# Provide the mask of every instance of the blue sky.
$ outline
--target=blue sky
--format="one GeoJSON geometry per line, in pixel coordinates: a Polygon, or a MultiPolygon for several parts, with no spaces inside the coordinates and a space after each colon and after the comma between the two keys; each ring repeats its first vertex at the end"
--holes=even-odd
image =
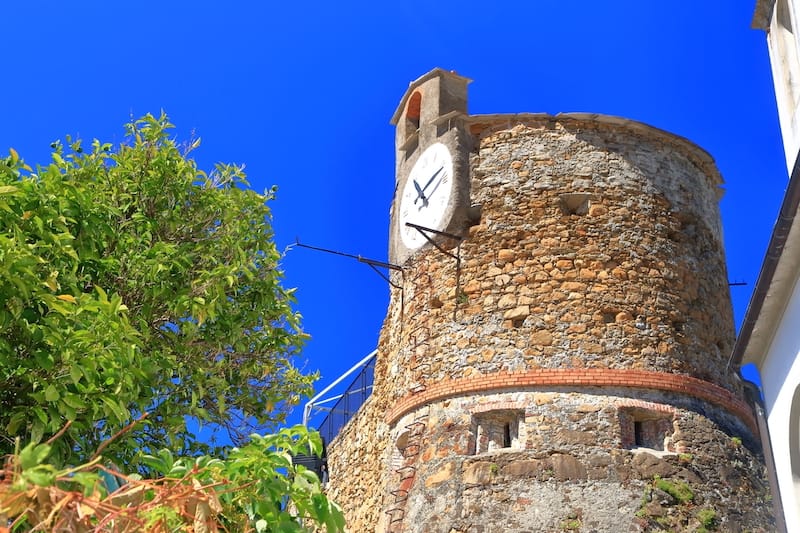
{"type": "MultiPolygon", "coordinates": [[[[461,0],[244,2],[63,2],[34,0],[4,4],[0,48],[4,53],[0,152],[13,146],[28,163],[47,163],[50,142],[67,134],[117,143],[123,138],[123,124],[131,118],[166,110],[183,139],[194,132],[204,140],[196,155],[201,168],[210,169],[218,161],[245,163],[252,187],[260,191],[277,184],[279,198],[272,204],[277,243],[281,249],[296,241],[381,260],[387,257],[388,214],[394,187],[394,132],[389,120],[409,82],[436,65],[470,77],[470,113],[593,112],[629,117],[681,135],[700,145],[714,157],[727,184],[722,206],[730,280],[747,282],[747,286],[731,288],[738,327],[752,291],[788,177],[784,165],[764,32],[749,29],[755,0],[716,0],[667,2],[563,0],[476,2],[461,0]]],[[[323,386],[375,347],[388,300],[388,285],[365,265],[344,258],[296,248],[288,252],[283,264],[287,286],[296,286],[305,328],[312,337],[300,361],[308,370],[321,369],[323,386]]]]}

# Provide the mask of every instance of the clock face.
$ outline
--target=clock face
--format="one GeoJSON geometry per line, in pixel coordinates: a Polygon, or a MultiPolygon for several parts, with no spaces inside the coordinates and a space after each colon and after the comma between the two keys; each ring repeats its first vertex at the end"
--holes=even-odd
{"type": "Polygon", "coordinates": [[[408,176],[400,200],[399,229],[403,244],[409,249],[416,249],[427,242],[422,233],[414,228],[406,226],[406,222],[436,230],[442,231],[446,223],[445,216],[450,199],[453,183],[453,167],[451,154],[444,144],[436,143],[427,148],[419,157],[408,176]]]}

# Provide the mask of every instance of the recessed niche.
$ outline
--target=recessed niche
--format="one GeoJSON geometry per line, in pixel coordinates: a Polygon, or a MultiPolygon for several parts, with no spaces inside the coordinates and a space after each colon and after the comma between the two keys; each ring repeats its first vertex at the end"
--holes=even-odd
{"type": "Polygon", "coordinates": [[[473,205],[468,208],[466,212],[468,225],[471,227],[479,224],[481,219],[482,205],[473,205]]]}
{"type": "Polygon", "coordinates": [[[602,314],[602,319],[603,323],[607,324],[616,322],[616,317],[618,313],[615,311],[604,311],[602,314]]]}
{"type": "Polygon", "coordinates": [[[560,195],[560,207],[564,215],[584,215],[588,213],[589,209],[590,195],[586,193],[569,193],[560,195]]]}

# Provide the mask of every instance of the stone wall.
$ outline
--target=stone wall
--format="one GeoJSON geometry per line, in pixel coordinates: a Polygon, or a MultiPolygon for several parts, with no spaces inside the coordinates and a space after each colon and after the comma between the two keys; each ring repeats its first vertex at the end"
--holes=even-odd
{"type": "MultiPolygon", "coordinates": [[[[747,428],[723,427],[697,412],[704,412],[723,421],[725,413],[711,414],[717,409],[675,395],[642,393],[633,398],[623,389],[599,389],[583,392],[553,389],[543,392],[508,392],[472,397],[458,397],[428,406],[428,431],[418,459],[417,482],[406,507],[403,532],[424,532],[561,531],[574,519],[583,531],[695,530],[699,525],[700,511],[713,512],[720,531],[765,531],[771,522],[767,488],[759,460],[737,435],[749,435],[747,428]],[[520,412],[520,440],[505,448],[479,453],[475,419],[488,412],[520,412]],[[625,440],[630,409],[653,413],[666,423],[668,448],[650,449],[625,440]],[[679,487],[684,484],[692,496],[684,502],[659,494],[653,499],[655,477],[679,487]]],[[[397,428],[403,428],[414,415],[402,419],[397,428]]]]}
{"type": "Polygon", "coordinates": [[[391,481],[393,473],[386,465],[389,459],[388,426],[384,420],[385,404],[380,403],[380,397],[372,395],[327,448],[329,473],[328,496],[343,507],[347,518],[348,530],[352,532],[365,531],[374,531],[383,514],[385,488],[391,481]]]}
{"type": "Polygon", "coordinates": [[[578,530],[593,531],[682,530],[710,520],[727,530],[771,528],[752,415],[726,362],[734,336],[718,209],[721,179],[709,156],[689,142],[647,126],[610,117],[518,115],[473,117],[459,127],[471,132],[470,203],[480,207],[480,219],[459,229],[464,242],[441,242],[459,261],[429,246],[414,255],[393,278],[403,289],[394,289],[380,338],[373,397],[329,449],[332,496],[345,507],[351,531],[425,531],[462,532],[578,530]],[[687,501],[669,494],[685,487],[693,494],[687,501]]]}

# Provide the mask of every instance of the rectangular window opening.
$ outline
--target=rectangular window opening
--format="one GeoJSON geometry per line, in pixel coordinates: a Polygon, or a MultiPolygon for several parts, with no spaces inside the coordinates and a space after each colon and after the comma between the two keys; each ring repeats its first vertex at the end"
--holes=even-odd
{"type": "Polygon", "coordinates": [[[524,448],[524,412],[520,410],[496,410],[474,415],[473,420],[473,431],[475,442],[475,453],[484,453],[504,449],[519,449],[524,448]]]}
{"type": "Polygon", "coordinates": [[[665,413],[644,408],[626,408],[619,409],[619,417],[622,446],[627,449],[635,449],[639,448],[657,451],[672,451],[672,439],[674,430],[671,416],[665,413]]]}

